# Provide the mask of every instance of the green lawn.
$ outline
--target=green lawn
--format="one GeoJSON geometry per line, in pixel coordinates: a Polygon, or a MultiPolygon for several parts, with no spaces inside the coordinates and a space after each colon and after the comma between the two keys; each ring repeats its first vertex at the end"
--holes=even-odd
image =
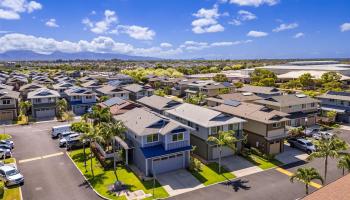
{"type": "Polygon", "coordinates": [[[8,134],[0,134],[0,140],[6,140],[12,138],[12,136],[8,134]]]}
{"type": "Polygon", "coordinates": [[[282,165],[284,164],[277,160],[274,160],[276,159],[270,161],[263,158],[254,154],[251,154],[246,157],[243,157],[255,165],[259,167],[264,170],[276,167],[280,165],[282,165]]]}
{"type": "MultiPolygon", "coordinates": [[[[97,191],[102,195],[108,198],[113,199],[127,199],[124,197],[118,197],[114,194],[108,193],[108,186],[112,185],[116,180],[116,176],[113,169],[108,170],[104,171],[97,159],[93,158],[93,168],[95,176],[93,179],[90,168],[90,160],[87,161],[87,172],[85,172],[83,155],[83,151],[81,148],[80,150],[76,150],[69,152],[70,156],[74,161],[80,170],[85,176],[89,181],[96,191],[97,191]]],[[[118,166],[117,171],[117,175],[120,181],[121,181],[128,186],[129,190],[134,191],[138,190],[142,190],[146,193],[153,194],[153,181],[141,181],[132,171],[127,168],[123,166],[118,166]]],[[[159,198],[164,198],[169,196],[162,186],[156,181],[155,196],[148,199],[159,198]]],[[[87,148],[86,152],[88,153],[91,151],[87,148]]]]}
{"type": "Polygon", "coordinates": [[[228,172],[225,168],[221,167],[221,174],[219,174],[219,167],[218,163],[211,163],[207,165],[202,164],[202,168],[201,171],[197,172],[198,171],[191,171],[192,175],[194,176],[202,183],[206,186],[212,184],[219,182],[223,182],[222,181],[234,179],[235,177],[232,173],[228,172]]]}

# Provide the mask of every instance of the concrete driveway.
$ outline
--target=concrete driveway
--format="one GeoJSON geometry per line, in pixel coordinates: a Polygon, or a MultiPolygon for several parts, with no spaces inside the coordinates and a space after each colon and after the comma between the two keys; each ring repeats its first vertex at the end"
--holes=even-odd
{"type": "MultiPolygon", "coordinates": [[[[239,177],[245,176],[263,171],[262,169],[252,164],[252,163],[240,156],[234,155],[236,156],[231,156],[223,158],[222,158],[221,162],[223,166],[236,176],[239,177]]],[[[216,160],[217,162],[219,161],[217,160],[216,160]]]]}
{"type": "Polygon", "coordinates": [[[285,164],[289,164],[301,161],[305,161],[307,159],[308,155],[308,154],[295,148],[293,148],[287,145],[284,145],[284,152],[281,153],[275,156],[275,160],[276,159],[285,164]]]}
{"type": "Polygon", "coordinates": [[[184,169],[180,169],[172,172],[166,173],[161,174],[156,176],[158,180],[163,187],[169,194],[171,196],[173,196],[191,191],[204,187],[204,185],[199,182],[191,173],[184,169]]]}

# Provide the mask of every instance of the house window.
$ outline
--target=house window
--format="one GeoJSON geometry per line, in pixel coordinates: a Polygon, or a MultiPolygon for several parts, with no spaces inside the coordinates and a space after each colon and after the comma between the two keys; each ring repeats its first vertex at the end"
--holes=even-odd
{"type": "Polygon", "coordinates": [[[272,126],[274,128],[279,128],[281,125],[281,123],[273,123],[272,126]]]}
{"type": "Polygon", "coordinates": [[[216,127],[212,127],[211,130],[211,134],[217,134],[222,130],[222,126],[218,126],[216,127]]]}
{"type": "Polygon", "coordinates": [[[306,104],[302,104],[302,109],[306,108],[306,104]]]}
{"type": "Polygon", "coordinates": [[[228,126],[228,130],[234,130],[234,124],[229,124],[228,126]]]}
{"type": "Polygon", "coordinates": [[[92,99],[92,96],[86,96],[86,99],[92,99]]]}
{"type": "Polygon", "coordinates": [[[35,101],[34,99],[35,103],[41,103],[41,99],[35,99],[35,101]]]}
{"type": "Polygon", "coordinates": [[[148,135],[147,138],[147,143],[149,143],[158,142],[159,140],[158,134],[151,134],[153,135],[148,135]]]}
{"type": "Polygon", "coordinates": [[[334,102],[336,100],[332,99],[329,99],[330,102],[334,102]]]}
{"type": "Polygon", "coordinates": [[[12,102],[8,99],[6,99],[1,102],[5,105],[11,104],[10,103],[12,102]]]}
{"type": "Polygon", "coordinates": [[[311,103],[311,107],[315,107],[315,103],[311,103]]]}
{"type": "Polygon", "coordinates": [[[177,134],[173,134],[172,137],[172,141],[175,142],[184,140],[184,134],[183,133],[179,133],[177,134]]]}
{"type": "Polygon", "coordinates": [[[340,104],[343,105],[344,105],[344,101],[340,101],[340,104]]]}
{"type": "Polygon", "coordinates": [[[73,96],[74,101],[75,100],[79,99],[79,96],[73,96]]]}

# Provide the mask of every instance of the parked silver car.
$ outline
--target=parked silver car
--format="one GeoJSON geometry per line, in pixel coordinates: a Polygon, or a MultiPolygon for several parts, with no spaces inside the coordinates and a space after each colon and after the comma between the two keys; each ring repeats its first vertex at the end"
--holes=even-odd
{"type": "Polygon", "coordinates": [[[16,168],[12,166],[5,165],[0,167],[0,179],[4,182],[6,186],[11,186],[21,184],[25,183],[24,182],[24,178],[22,174],[20,174],[20,173],[16,168]]]}
{"type": "Polygon", "coordinates": [[[323,138],[324,139],[330,139],[335,135],[332,133],[324,131],[320,131],[320,132],[313,134],[313,138],[317,140],[319,140],[323,138]]]}
{"type": "Polygon", "coordinates": [[[297,148],[301,150],[306,152],[306,153],[310,154],[315,151],[316,151],[316,149],[314,145],[313,145],[311,141],[304,139],[300,138],[296,139],[297,138],[292,138],[288,140],[288,144],[289,143],[291,147],[297,148]]]}
{"type": "Polygon", "coordinates": [[[11,150],[10,149],[0,148],[0,158],[3,158],[1,159],[6,158],[13,156],[12,155],[11,150]]]}

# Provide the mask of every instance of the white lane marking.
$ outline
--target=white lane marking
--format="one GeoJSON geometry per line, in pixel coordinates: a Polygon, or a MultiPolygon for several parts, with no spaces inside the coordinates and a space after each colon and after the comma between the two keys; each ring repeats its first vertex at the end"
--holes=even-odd
{"type": "Polygon", "coordinates": [[[62,152],[57,152],[59,153],[50,154],[42,156],[31,158],[17,161],[20,163],[24,163],[33,161],[37,160],[44,159],[52,157],[59,156],[65,154],[62,152]]]}

